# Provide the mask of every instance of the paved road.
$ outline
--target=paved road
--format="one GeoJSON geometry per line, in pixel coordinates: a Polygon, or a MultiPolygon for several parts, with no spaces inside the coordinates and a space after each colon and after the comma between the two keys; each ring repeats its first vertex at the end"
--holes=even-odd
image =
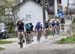
{"type": "MultiPolygon", "coordinates": [[[[71,54],[75,53],[74,51],[75,49],[74,50],[75,46],[75,45],[71,44],[73,45],[70,44],[66,45],[60,45],[52,43],[56,41],[57,40],[61,39],[62,38],[54,37],[56,38],[53,38],[43,41],[39,43],[34,44],[23,48],[21,50],[20,48],[12,49],[5,50],[0,52],[0,54],[71,54]]],[[[14,48],[15,47],[17,46],[15,44],[14,46],[10,46],[14,48]]],[[[7,47],[7,46],[6,45],[6,47],[7,47]]]]}
{"type": "MultiPolygon", "coordinates": [[[[4,45],[0,45],[0,47],[2,47],[5,48],[6,50],[10,50],[10,49],[18,49],[19,48],[19,45],[18,45],[18,39],[16,38],[5,39],[6,41],[16,41],[14,43],[11,43],[11,44],[4,44],[4,45]],[[13,45],[14,47],[12,47],[13,45]]],[[[63,36],[58,36],[57,34],[54,38],[53,36],[49,36],[48,38],[50,39],[50,43],[53,43],[53,41],[55,41],[60,39],[63,38],[63,36]]],[[[33,38],[34,39],[34,42],[31,43],[32,44],[26,45],[26,43],[24,43],[24,48],[35,44],[39,44],[39,42],[37,42],[36,37],[33,38]]],[[[41,39],[41,42],[40,42],[41,43],[41,42],[44,42],[47,41],[49,39],[45,40],[45,37],[43,35],[41,39]]],[[[65,37],[65,36],[64,36],[65,37]]]]}
{"type": "MultiPolygon", "coordinates": [[[[6,49],[0,52],[0,54],[54,54],[54,53],[56,54],[56,53],[59,53],[60,51],[65,51],[66,52],[65,50],[70,50],[74,48],[74,45],[70,45],[70,44],[69,45],[57,45],[57,44],[54,44],[54,42],[56,42],[57,40],[60,40],[61,38],[65,38],[65,36],[61,36],[60,35],[58,36],[57,34],[55,37],[49,36],[49,39],[45,40],[45,38],[43,36],[40,43],[39,43],[36,41],[36,37],[34,37],[34,42],[32,44],[26,45],[26,44],[24,44],[24,48],[22,49],[19,48],[19,45],[17,44],[17,42],[11,44],[6,44],[6,45],[0,45],[1,47],[4,47],[6,49]],[[59,51],[59,52],[58,52],[59,51]]],[[[6,39],[6,40],[17,41],[17,38],[14,38],[14,39],[6,39]]],[[[69,51],[70,52],[70,51],[69,51]]]]}

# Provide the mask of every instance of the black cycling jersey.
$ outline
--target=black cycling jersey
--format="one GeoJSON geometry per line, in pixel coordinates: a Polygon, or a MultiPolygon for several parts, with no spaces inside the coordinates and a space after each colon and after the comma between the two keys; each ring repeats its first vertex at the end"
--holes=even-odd
{"type": "Polygon", "coordinates": [[[55,26],[55,22],[52,22],[51,25],[53,28],[55,26]]]}
{"type": "Polygon", "coordinates": [[[60,26],[58,25],[60,24],[57,20],[56,25],[56,26],[60,26]]]}
{"type": "Polygon", "coordinates": [[[18,22],[17,24],[18,30],[24,30],[24,23],[22,22],[18,22]]]}
{"type": "Polygon", "coordinates": [[[45,24],[45,25],[46,30],[49,26],[49,23],[47,21],[45,24]]]}

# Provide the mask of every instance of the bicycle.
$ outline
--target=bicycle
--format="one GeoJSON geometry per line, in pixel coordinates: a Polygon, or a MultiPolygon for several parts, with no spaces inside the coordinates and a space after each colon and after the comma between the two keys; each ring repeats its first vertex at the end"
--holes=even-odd
{"type": "Polygon", "coordinates": [[[40,28],[37,34],[37,40],[39,43],[41,38],[42,32],[42,30],[40,28]]]}
{"type": "Polygon", "coordinates": [[[24,41],[23,39],[25,38],[22,37],[24,36],[20,34],[19,40],[20,40],[19,44],[21,49],[22,47],[23,49],[23,45],[24,41]]]}
{"type": "Polygon", "coordinates": [[[49,38],[48,37],[49,30],[47,28],[45,31],[45,39],[49,38]]]}
{"type": "Polygon", "coordinates": [[[30,44],[31,42],[31,37],[30,39],[31,33],[32,32],[26,32],[26,44],[30,44]]]}
{"type": "Polygon", "coordinates": [[[52,34],[54,38],[55,32],[55,27],[52,27],[52,34]]]}
{"type": "Polygon", "coordinates": [[[63,33],[65,28],[63,27],[65,27],[64,24],[61,24],[61,31],[62,29],[63,33]]]}
{"type": "Polygon", "coordinates": [[[60,33],[60,26],[56,26],[56,31],[59,36],[60,33]]]}

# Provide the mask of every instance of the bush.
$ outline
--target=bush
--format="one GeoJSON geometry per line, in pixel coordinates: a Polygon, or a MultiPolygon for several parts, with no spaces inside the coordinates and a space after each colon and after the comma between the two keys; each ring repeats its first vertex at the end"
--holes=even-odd
{"type": "Polygon", "coordinates": [[[8,33],[13,33],[15,28],[15,26],[13,22],[8,22],[7,25],[8,29],[8,33]]]}

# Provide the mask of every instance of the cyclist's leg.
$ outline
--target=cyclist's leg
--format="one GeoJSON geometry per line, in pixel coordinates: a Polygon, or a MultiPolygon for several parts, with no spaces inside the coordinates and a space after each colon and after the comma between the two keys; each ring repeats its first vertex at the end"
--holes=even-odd
{"type": "Polygon", "coordinates": [[[52,26],[52,34],[54,37],[54,28],[52,26]]]}
{"type": "Polygon", "coordinates": [[[33,40],[33,31],[31,31],[30,36],[31,43],[33,40]]]}
{"type": "Polygon", "coordinates": [[[34,33],[35,32],[31,31],[32,39],[33,42],[34,40],[33,39],[34,33]]]}
{"type": "Polygon", "coordinates": [[[47,40],[48,36],[47,38],[48,34],[48,30],[46,28],[45,33],[45,37],[47,40]]]}
{"type": "Polygon", "coordinates": [[[26,44],[28,44],[28,31],[26,31],[26,44]]]}
{"type": "Polygon", "coordinates": [[[40,38],[41,34],[39,30],[37,36],[37,41],[40,42],[40,38]]]}
{"type": "Polygon", "coordinates": [[[24,31],[21,31],[21,35],[23,36],[23,42],[25,42],[25,36],[24,31]]]}
{"type": "Polygon", "coordinates": [[[46,29],[45,27],[44,32],[45,38],[46,36],[46,29]]]}
{"type": "Polygon", "coordinates": [[[31,42],[31,31],[29,31],[28,38],[29,38],[29,42],[31,42]]]}
{"type": "Polygon", "coordinates": [[[53,37],[55,34],[55,26],[54,28],[53,26],[52,31],[53,37]]]}
{"type": "Polygon", "coordinates": [[[39,41],[39,31],[37,31],[37,41],[39,41]]]}
{"type": "Polygon", "coordinates": [[[61,24],[61,29],[64,33],[64,24],[61,24]]]}
{"type": "Polygon", "coordinates": [[[17,33],[18,37],[18,41],[20,37],[20,32],[18,31],[17,33]]]}
{"type": "Polygon", "coordinates": [[[26,45],[28,41],[28,32],[26,30],[26,45]]]}
{"type": "Polygon", "coordinates": [[[58,36],[60,33],[60,26],[58,26],[58,36]]]}
{"type": "Polygon", "coordinates": [[[27,32],[26,31],[24,32],[25,36],[25,40],[26,40],[27,32]]]}
{"type": "Polygon", "coordinates": [[[47,37],[47,33],[45,28],[45,39],[47,37]]]}
{"type": "Polygon", "coordinates": [[[59,26],[56,26],[56,34],[59,34],[59,26]]]}
{"type": "Polygon", "coordinates": [[[18,37],[18,44],[20,44],[20,38],[21,34],[19,30],[17,33],[18,37]]]}
{"type": "Polygon", "coordinates": [[[31,30],[28,30],[28,39],[31,40],[31,30]]]}
{"type": "Polygon", "coordinates": [[[21,33],[23,36],[25,40],[25,36],[24,32],[21,32],[21,33]]]}
{"type": "Polygon", "coordinates": [[[27,31],[27,36],[26,41],[28,45],[30,42],[30,31],[27,31]]]}

